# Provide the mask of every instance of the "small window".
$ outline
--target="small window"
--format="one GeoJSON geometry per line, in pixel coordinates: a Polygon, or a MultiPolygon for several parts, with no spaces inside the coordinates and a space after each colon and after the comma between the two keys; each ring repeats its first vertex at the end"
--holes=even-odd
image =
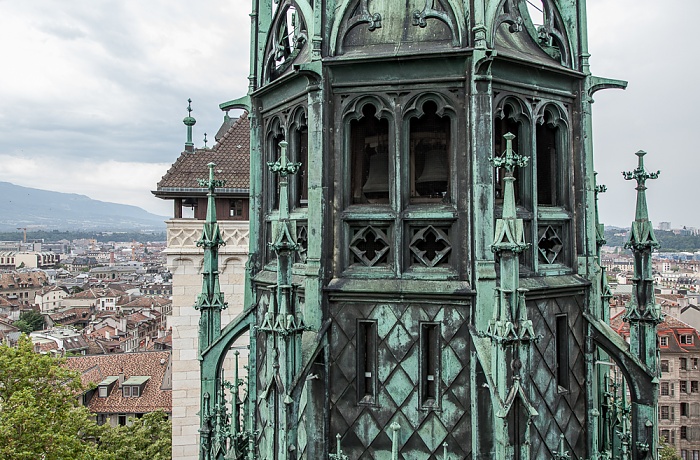
{"type": "Polygon", "coordinates": [[[118,425],[123,426],[125,426],[127,423],[127,419],[126,415],[118,415],[118,425]]]}
{"type": "Polygon", "coordinates": [[[230,203],[229,216],[234,220],[240,220],[244,219],[244,200],[231,200],[230,203]]]}
{"type": "Polygon", "coordinates": [[[663,347],[668,347],[668,336],[661,336],[660,339],[660,346],[663,347]]]}
{"type": "Polygon", "coordinates": [[[669,442],[670,436],[670,431],[667,429],[663,429],[665,430],[660,430],[660,438],[662,438],[662,441],[665,442],[669,442]]]}
{"type": "Polygon", "coordinates": [[[687,370],[687,359],[685,358],[681,358],[679,359],[680,365],[680,369],[683,370],[687,370]]]}
{"type": "Polygon", "coordinates": [[[108,397],[108,387],[106,386],[100,386],[98,390],[98,395],[100,398],[104,398],[108,397]]]}
{"type": "Polygon", "coordinates": [[[356,340],[357,340],[357,380],[358,402],[361,404],[376,404],[376,383],[377,361],[377,336],[376,321],[366,320],[358,320],[356,340]]]}
{"type": "Polygon", "coordinates": [[[565,314],[561,315],[557,315],[556,320],[555,341],[556,353],[555,357],[556,361],[556,375],[559,391],[568,391],[569,387],[569,372],[568,365],[569,349],[568,326],[568,316],[565,314]]]}
{"type": "Polygon", "coordinates": [[[679,384],[679,389],[681,393],[687,393],[688,391],[688,382],[686,381],[680,381],[679,384]]]}
{"type": "Polygon", "coordinates": [[[123,397],[131,397],[131,386],[124,386],[122,389],[123,393],[123,397]]]}
{"type": "Polygon", "coordinates": [[[389,203],[390,178],[389,143],[389,120],[376,118],[377,109],[371,104],[365,104],[363,108],[362,119],[350,121],[351,200],[352,204],[369,203],[389,203]]]}
{"type": "Polygon", "coordinates": [[[680,439],[684,440],[687,439],[687,426],[681,426],[680,429],[680,439]]]}
{"type": "Polygon", "coordinates": [[[699,388],[698,387],[698,381],[691,381],[690,384],[690,389],[691,393],[698,393],[699,388]]]}
{"type": "Polygon", "coordinates": [[[691,334],[682,334],[679,336],[679,340],[680,344],[685,345],[692,345],[693,343],[693,335],[691,334]]]}
{"type": "Polygon", "coordinates": [[[693,370],[697,370],[698,368],[698,358],[692,358],[692,368],[693,370]]]}
{"type": "Polygon", "coordinates": [[[661,360],[661,371],[667,373],[669,372],[669,361],[667,360],[661,360]]]}
{"type": "Polygon", "coordinates": [[[420,391],[421,399],[421,406],[426,407],[434,407],[438,406],[438,394],[440,375],[440,340],[439,325],[436,323],[421,323],[420,347],[421,385],[420,391]]]}
{"type": "Polygon", "coordinates": [[[680,416],[684,417],[688,417],[689,415],[689,404],[687,403],[682,402],[681,404],[680,402],[680,416]]]}
{"type": "Polygon", "coordinates": [[[661,382],[660,387],[660,394],[663,396],[668,396],[669,394],[669,383],[667,382],[661,382]]]}
{"type": "MultiPolygon", "coordinates": [[[[666,420],[670,419],[670,413],[669,406],[661,406],[660,409],[660,418],[666,420]]],[[[667,435],[665,439],[669,439],[667,435]]]]}

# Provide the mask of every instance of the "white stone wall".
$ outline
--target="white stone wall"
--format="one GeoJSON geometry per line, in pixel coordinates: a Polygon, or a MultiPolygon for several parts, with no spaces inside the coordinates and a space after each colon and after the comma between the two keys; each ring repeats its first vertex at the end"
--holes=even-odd
{"type": "MultiPolygon", "coordinates": [[[[197,358],[199,312],[192,307],[202,287],[203,250],[195,246],[202,233],[203,221],[188,219],[172,219],[167,222],[168,245],[166,250],[168,266],[173,275],[173,298],[172,313],[168,318],[168,325],[173,328],[172,373],[173,386],[172,397],[172,460],[198,458],[200,377],[199,362],[197,358]]],[[[229,306],[222,314],[222,328],[243,310],[245,266],[248,248],[248,221],[223,221],[219,223],[226,246],[220,247],[219,272],[221,289],[229,306]]]]}

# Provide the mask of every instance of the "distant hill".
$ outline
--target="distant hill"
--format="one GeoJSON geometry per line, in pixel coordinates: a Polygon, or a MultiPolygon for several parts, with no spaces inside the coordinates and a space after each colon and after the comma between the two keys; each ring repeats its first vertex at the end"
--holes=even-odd
{"type": "Polygon", "coordinates": [[[133,230],[164,230],[166,217],[154,215],[138,207],[95,200],[83,195],[48,191],[18,186],[7,182],[0,182],[0,231],[15,231],[19,227],[26,227],[30,229],[63,230],[103,230],[110,231],[133,230]]]}

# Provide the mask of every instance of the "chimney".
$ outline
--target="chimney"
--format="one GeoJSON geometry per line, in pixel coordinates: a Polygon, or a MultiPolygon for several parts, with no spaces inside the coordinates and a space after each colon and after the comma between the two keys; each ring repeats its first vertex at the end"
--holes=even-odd
{"type": "Polygon", "coordinates": [[[110,340],[111,338],[110,332],[109,331],[105,331],[105,336],[106,340],[110,340]]]}
{"type": "Polygon", "coordinates": [[[119,388],[121,388],[123,384],[124,380],[124,376],[123,367],[122,369],[121,367],[120,372],[118,375],[118,380],[119,388]]]}
{"type": "Polygon", "coordinates": [[[120,327],[119,327],[122,332],[126,332],[127,330],[127,319],[123,314],[120,318],[120,327]]]}

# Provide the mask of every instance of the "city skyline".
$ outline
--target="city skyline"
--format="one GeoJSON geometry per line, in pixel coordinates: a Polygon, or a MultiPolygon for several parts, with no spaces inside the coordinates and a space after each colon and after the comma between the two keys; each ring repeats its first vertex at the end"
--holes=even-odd
{"type": "MultiPolygon", "coordinates": [[[[84,0],[66,3],[44,1],[15,3],[4,2],[1,33],[4,40],[3,60],[13,64],[0,86],[3,109],[0,113],[0,135],[4,141],[0,151],[0,180],[28,187],[83,194],[99,200],[136,205],[160,215],[171,216],[171,203],[154,198],[150,192],[184,148],[187,98],[193,98],[194,143],[201,148],[205,131],[210,145],[224,117],[217,104],[246,94],[248,82],[249,3],[206,0],[194,4],[156,0],[143,4],[131,0],[99,3],[84,0]]],[[[675,227],[700,227],[700,215],[693,213],[694,183],[691,173],[699,163],[692,150],[694,142],[688,119],[697,95],[679,92],[691,83],[698,66],[688,56],[693,14],[700,12],[700,5],[674,0],[662,4],[650,0],[609,2],[588,0],[591,69],[595,75],[630,81],[627,91],[606,90],[596,94],[593,108],[595,157],[599,181],[609,188],[600,198],[601,222],[614,226],[627,227],[634,218],[634,185],[625,181],[619,172],[636,168],[636,150],[647,150],[647,169],[662,171],[660,178],[647,184],[650,216],[655,225],[665,220],[675,227]],[[666,68],[673,68],[673,79],[666,78],[666,68]]]]}

